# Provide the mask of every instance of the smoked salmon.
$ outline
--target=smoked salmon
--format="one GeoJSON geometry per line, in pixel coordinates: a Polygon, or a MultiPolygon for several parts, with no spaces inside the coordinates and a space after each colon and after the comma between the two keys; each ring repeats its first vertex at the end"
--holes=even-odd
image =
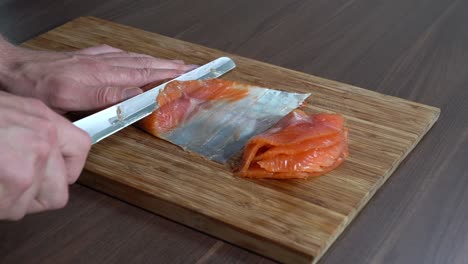
{"type": "Polygon", "coordinates": [[[308,115],[303,110],[296,109],[282,119],[274,126],[263,133],[255,136],[249,140],[244,150],[240,168],[237,173],[238,176],[253,178],[274,178],[279,179],[306,178],[310,176],[316,176],[324,174],[338,167],[349,156],[347,140],[348,134],[348,129],[344,127],[344,119],[341,115],[322,113],[323,114],[308,115]]]}
{"type": "Polygon", "coordinates": [[[218,79],[209,79],[211,80],[175,81],[168,83],[164,89],[159,94],[156,100],[159,106],[151,115],[140,121],[137,125],[146,131],[156,136],[169,132],[181,124],[185,120],[189,120],[192,115],[198,111],[205,105],[211,101],[218,101],[222,100],[230,102],[242,99],[248,94],[248,89],[241,85],[236,85],[233,81],[218,79]]]}
{"type": "MultiPolygon", "coordinates": [[[[187,151],[194,152],[210,160],[224,163],[240,152],[250,138],[270,128],[293,110],[300,106],[310,94],[295,93],[264,88],[238,82],[222,79],[210,79],[208,80],[180,81],[171,81],[161,90],[156,99],[157,107],[151,115],[139,121],[136,125],[148,133],[177,145],[187,151]]],[[[310,142],[311,148],[316,142],[310,142]]],[[[279,148],[273,151],[283,151],[279,148]]],[[[148,84],[148,88],[154,87],[148,84]]]]}

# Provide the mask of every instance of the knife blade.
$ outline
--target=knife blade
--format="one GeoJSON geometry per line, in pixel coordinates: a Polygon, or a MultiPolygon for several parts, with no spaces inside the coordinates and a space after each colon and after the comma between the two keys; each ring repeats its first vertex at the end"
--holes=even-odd
{"type": "Polygon", "coordinates": [[[157,106],[156,99],[159,92],[170,82],[176,80],[182,81],[193,80],[200,80],[217,78],[235,68],[236,64],[233,60],[227,57],[221,57],[176,78],[155,87],[139,95],[102,110],[89,116],[74,122],[73,124],[85,131],[89,134],[92,140],[92,145],[151,114],[157,106]]]}

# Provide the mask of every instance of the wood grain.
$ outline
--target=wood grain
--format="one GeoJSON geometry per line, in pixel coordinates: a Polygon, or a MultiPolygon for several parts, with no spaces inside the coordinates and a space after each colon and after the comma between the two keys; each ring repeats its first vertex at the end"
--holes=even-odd
{"type": "Polygon", "coordinates": [[[326,176],[304,181],[292,181],[282,182],[267,180],[256,181],[236,178],[223,166],[186,153],[166,142],[152,137],[133,127],[128,128],[94,146],[87,163],[85,172],[81,179],[82,183],[157,213],[283,262],[296,263],[316,262],[434,123],[439,115],[439,109],[275,66],[129,27],[90,17],[75,20],[27,42],[25,47],[60,50],[69,50],[104,43],[130,51],[145,53],[160,57],[182,59],[188,62],[201,64],[220,56],[228,55],[236,61],[239,67],[225,78],[283,90],[312,93],[307,107],[310,112],[330,111],[344,114],[350,128],[350,158],[343,166],[326,176]]]}

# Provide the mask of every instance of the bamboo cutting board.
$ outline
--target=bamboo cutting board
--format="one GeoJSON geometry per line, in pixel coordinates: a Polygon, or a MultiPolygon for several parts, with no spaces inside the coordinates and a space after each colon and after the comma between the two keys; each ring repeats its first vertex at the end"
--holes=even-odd
{"type": "Polygon", "coordinates": [[[140,30],[91,17],[77,19],[26,42],[24,46],[38,49],[71,50],[105,43],[125,50],[149,54],[159,57],[184,60],[189,63],[202,64],[221,56],[230,56],[238,65],[237,69],[222,77],[264,87],[297,92],[310,92],[307,109],[311,112],[339,112],[345,116],[349,129],[350,157],[342,166],[325,176],[304,180],[279,181],[275,180],[253,180],[234,177],[226,167],[185,152],[171,144],[153,137],[133,127],[129,127],[93,146],[84,171],[80,179],[81,183],[149,210],[279,261],[290,263],[313,263],[318,260],[436,121],[440,113],[439,109],[305,74],[140,30]]]}

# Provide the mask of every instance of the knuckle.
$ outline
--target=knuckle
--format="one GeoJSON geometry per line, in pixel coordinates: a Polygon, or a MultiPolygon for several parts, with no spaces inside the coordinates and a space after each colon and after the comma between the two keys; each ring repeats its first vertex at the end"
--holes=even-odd
{"type": "Polygon", "coordinates": [[[57,107],[61,107],[64,103],[63,95],[60,93],[53,93],[48,96],[48,101],[51,106],[57,108],[57,107]]]}
{"type": "Polygon", "coordinates": [[[48,143],[45,141],[40,141],[40,140],[35,142],[30,146],[32,146],[32,150],[31,150],[37,159],[41,161],[46,159],[50,154],[52,150],[52,146],[48,143]]]}
{"type": "Polygon", "coordinates": [[[48,86],[53,87],[54,87],[54,90],[61,89],[61,88],[66,86],[66,82],[61,78],[57,76],[53,75],[54,76],[47,76],[46,82],[48,86]]]}
{"type": "Polygon", "coordinates": [[[92,69],[97,73],[103,72],[107,72],[110,68],[105,62],[97,60],[94,60],[94,61],[91,65],[90,69],[92,69]]]}
{"type": "MultiPolygon", "coordinates": [[[[56,92],[49,94],[48,99],[49,104],[53,107],[56,108],[64,108],[76,105],[77,99],[75,95],[76,92],[72,89],[69,84],[65,84],[63,85],[59,85],[53,86],[59,88],[56,92]]],[[[63,83],[67,82],[64,80],[59,81],[63,83]]]]}
{"type": "Polygon", "coordinates": [[[32,187],[33,183],[33,173],[31,169],[25,168],[18,172],[12,178],[12,186],[14,190],[18,193],[23,193],[25,192],[32,187]]]}
{"type": "Polygon", "coordinates": [[[47,115],[49,114],[49,110],[47,106],[41,101],[37,99],[31,98],[25,98],[25,101],[26,105],[37,113],[43,115],[47,115]]]}
{"type": "Polygon", "coordinates": [[[75,55],[71,55],[71,61],[77,65],[80,65],[89,69],[93,71],[97,71],[98,72],[106,69],[106,64],[97,57],[92,55],[88,55],[74,54],[75,55]]]}
{"type": "Polygon", "coordinates": [[[81,170],[71,173],[70,174],[68,180],[68,184],[74,184],[78,179],[81,174],[81,170]]]}
{"type": "Polygon", "coordinates": [[[87,153],[91,149],[92,141],[91,136],[90,138],[89,134],[84,131],[80,129],[81,138],[80,143],[81,141],[81,146],[82,146],[84,151],[87,153]]]}
{"type": "Polygon", "coordinates": [[[171,70],[167,70],[164,74],[161,75],[164,75],[166,77],[171,77],[176,76],[182,73],[182,71],[175,69],[171,70]]]}
{"type": "Polygon", "coordinates": [[[151,76],[152,70],[148,68],[139,68],[141,69],[137,69],[137,72],[140,78],[146,80],[150,78],[151,76]]]}
{"type": "Polygon", "coordinates": [[[68,191],[66,188],[65,191],[62,192],[58,195],[55,198],[50,204],[51,209],[60,209],[65,207],[68,202],[69,196],[68,191]]]}
{"type": "Polygon", "coordinates": [[[117,101],[118,100],[117,95],[113,90],[111,87],[104,87],[98,90],[97,99],[99,104],[109,104],[117,101]]]}
{"type": "Polygon", "coordinates": [[[91,149],[92,141],[92,140],[89,134],[83,130],[79,128],[75,127],[74,129],[78,132],[76,134],[77,136],[76,141],[80,151],[83,155],[84,156],[86,156],[87,152],[91,149]]]}
{"type": "Polygon", "coordinates": [[[83,62],[87,56],[82,54],[76,53],[72,53],[74,54],[70,54],[70,56],[68,58],[70,62],[75,64],[81,62],[83,62]]]}
{"type": "Polygon", "coordinates": [[[52,121],[46,120],[42,120],[38,122],[37,127],[38,130],[46,141],[44,142],[48,145],[53,145],[57,142],[58,136],[58,131],[57,127],[52,121]]]}
{"type": "Polygon", "coordinates": [[[91,67],[93,69],[101,67],[102,63],[98,60],[94,58],[91,56],[81,56],[81,58],[79,58],[78,63],[87,67],[91,67]]]}

